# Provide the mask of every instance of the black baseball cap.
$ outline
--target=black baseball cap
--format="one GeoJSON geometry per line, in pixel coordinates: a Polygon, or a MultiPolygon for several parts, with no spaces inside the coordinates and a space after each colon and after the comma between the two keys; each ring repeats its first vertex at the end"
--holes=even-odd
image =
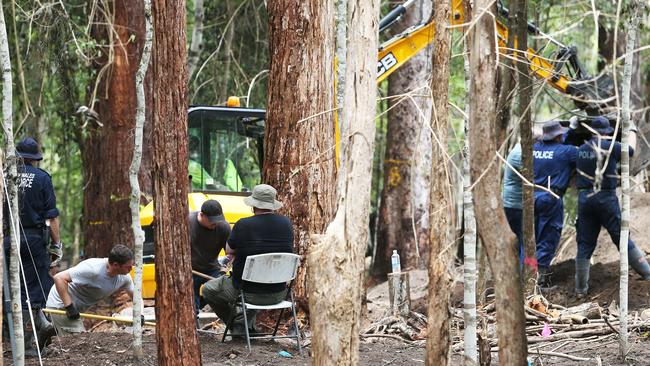
{"type": "Polygon", "coordinates": [[[208,219],[211,223],[215,223],[221,221],[225,221],[222,208],[219,202],[215,200],[207,200],[202,204],[201,208],[201,212],[206,215],[208,219]]]}

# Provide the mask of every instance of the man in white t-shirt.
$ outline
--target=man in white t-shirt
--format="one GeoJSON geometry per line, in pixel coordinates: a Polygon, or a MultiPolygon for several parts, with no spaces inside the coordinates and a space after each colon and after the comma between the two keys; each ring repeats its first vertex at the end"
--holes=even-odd
{"type": "Polygon", "coordinates": [[[47,308],[66,310],[66,315],[52,315],[52,321],[59,335],[69,333],[78,333],[86,330],[80,317],[80,313],[119,290],[124,290],[133,298],[134,285],[129,273],[133,265],[133,252],[127,247],[123,245],[116,245],[111,250],[108,258],[93,258],[82,261],[77,265],[54,276],[54,285],[51,289],[47,301],[47,308]]]}

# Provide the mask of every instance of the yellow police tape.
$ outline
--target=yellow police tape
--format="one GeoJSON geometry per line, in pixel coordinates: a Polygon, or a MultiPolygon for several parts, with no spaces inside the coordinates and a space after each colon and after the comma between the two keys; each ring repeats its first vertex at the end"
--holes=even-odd
{"type": "MultiPolygon", "coordinates": [[[[133,322],[133,318],[119,317],[112,317],[93,314],[85,313],[80,313],[80,317],[83,318],[90,319],[111,321],[123,323],[132,324],[133,322]]],[[[47,309],[42,309],[45,313],[57,315],[66,315],[65,310],[51,309],[45,308],[47,309]]],[[[156,323],[152,322],[147,322],[145,321],[144,325],[156,327],[156,323]]]]}

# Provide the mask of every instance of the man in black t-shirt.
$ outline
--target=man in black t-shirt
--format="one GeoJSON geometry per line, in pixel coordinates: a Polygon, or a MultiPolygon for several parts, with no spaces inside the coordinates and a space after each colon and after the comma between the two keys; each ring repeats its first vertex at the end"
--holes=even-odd
{"type": "MultiPolygon", "coordinates": [[[[253,208],[254,216],[241,219],[233,226],[230,236],[226,245],[226,253],[235,256],[231,277],[224,276],[207,282],[203,288],[203,297],[223,322],[228,322],[232,314],[232,303],[238,298],[239,290],[243,288],[247,302],[259,305],[268,305],[277,303],[285,299],[287,289],[285,283],[275,284],[259,284],[242,281],[242,274],[246,259],[250,255],[281,252],[288,253],[293,253],[293,231],[291,221],[286,217],[275,213],[283,204],[275,199],[278,192],[271,186],[263,184],[254,187],[251,196],[245,198],[244,202],[253,208]]],[[[232,330],[235,334],[243,333],[243,314],[237,314],[232,330]]],[[[250,310],[247,314],[253,333],[255,322],[255,312],[250,310]]]]}
{"type": "MultiPolygon", "coordinates": [[[[222,249],[224,249],[231,230],[230,226],[224,217],[222,208],[219,202],[215,200],[206,200],[202,205],[200,211],[189,213],[188,219],[190,238],[192,269],[196,271],[212,277],[217,277],[222,274],[220,265],[218,261],[218,256],[222,249]]],[[[202,307],[199,291],[200,287],[207,281],[204,277],[193,274],[193,284],[195,307],[195,311],[197,314],[202,307]]]]}

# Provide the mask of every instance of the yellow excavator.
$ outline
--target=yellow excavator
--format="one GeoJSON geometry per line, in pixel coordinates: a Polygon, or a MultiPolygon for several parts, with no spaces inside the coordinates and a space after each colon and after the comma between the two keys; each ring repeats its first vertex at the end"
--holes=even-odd
{"type": "MultiPolygon", "coordinates": [[[[243,202],[243,198],[248,195],[253,186],[262,182],[263,142],[265,110],[241,108],[237,99],[229,99],[227,106],[194,106],[188,109],[189,184],[191,188],[188,200],[190,210],[198,210],[206,199],[216,199],[222,204],[226,220],[232,225],[241,218],[251,215],[251,210],[243,202]]],[[[549,83],[552,87],[573,100],[576,106],[588,115],[602,114],[611,106],[614,93],[614,84],[608,76],[592,78],[583,68],[578,59],[576,47],[568,47],[540,30],[534,24],[528,23],[528,31],[548,41],[544,49],[536,50],[529,47],[525,55],[529,63],[532,75],[549,83]],[[543,57],[542,52],[551,53],[543,57]]],[[[377,83],[381,82],[432,41],[435,27],[433,21],[429,20],[413,26],[389,39],[379,47],[377,83]]],[[[143,298],[153,298],[155,294],[153,228],[155,222],[152,201],[141,210],[141,225],[145,232],[145,263],[143,271],[143,298]]],[[[387,30],[405,13],[415,0],[409,0],[390,11],[379,23],[380,32],[387,30]]],[[[451,24],[462,25],[466,20],[461,0],[452,0],[451,24]]],[[[509,30],[497,19],[498,42],[501,54],[512,54],[506,48],[509,30]]],[[[650,160],[637,158],[633,171],[639,171],[647,165],[650,160]]],[[[498,10],[499,16],[508,18],[508,10],[500,4],[498,10]]]]}

